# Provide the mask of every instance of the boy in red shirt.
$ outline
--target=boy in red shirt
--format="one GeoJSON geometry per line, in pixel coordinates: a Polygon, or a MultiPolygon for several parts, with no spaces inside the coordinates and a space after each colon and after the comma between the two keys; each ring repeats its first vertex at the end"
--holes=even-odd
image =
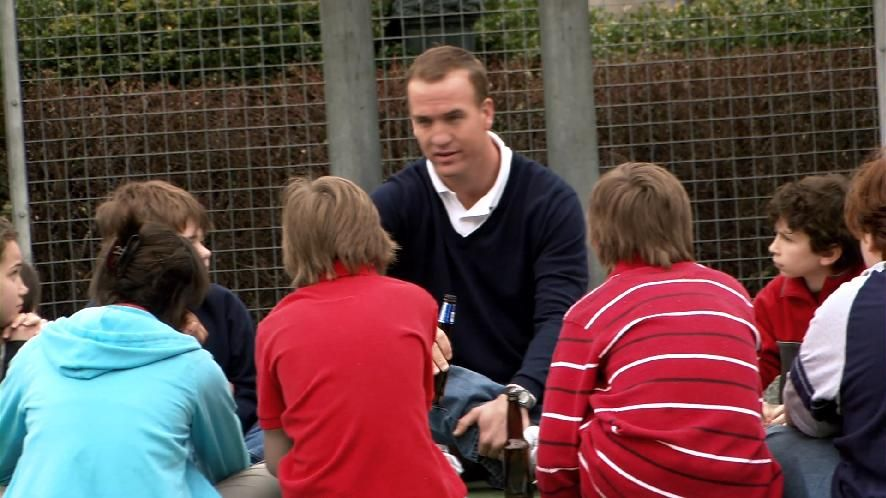
{"type": "Polygon", "coordinates": [[[587,216],[591,244],[602,264],[612,271],[604,283],[581,299],[566,314],[547,380],[538,449],[537,479],[542,497],[563,498],[618,496],[637,498],[662,496],[776,498],[782,495],[782,472],[767,449],[760,420],[760,386],[756,352],[759,342],[749,295],[734,278],[693,261],[691,206],[684,188],[670,172],[654,164],[624,163],[600,177],[592,192],[587,216]]]}
{"type": "MultiPolygon", "coordinates": [[[[774,226],[775,236],[769,248],[774,264],[780,273],[759,292],[754,300],[755,319],[762,341],[759,364],[763,389],[780,374],[781,364],[778,342],[802,342],[812,316],[821,303],[836,289],[862,272],[865,268],[856,240],[848,230],[844,220],[843,209],[848,183],[841,175],[807,176],[798,181],[785,184],[777,189],[767,208],[769,218],[774,226]]],[[[783,407],[766,404],[764,408],[764,422],[770,424],[783,422],[783,407]]]]}
{"type": "Polygon", "coordinates": [[[394,258],[395,245],[381,226],[378,213],[366,192],[344,178],[324,177],[311,181],[296,178],[283,192],[282,235],[284,265],[296,290],[284,298],[258,326],[256,362],[258,367],[259,421],[265,435],[265,453],[268,469],[278,477],[284,498],[332,497],[336,496],[465,498],[467,489],[432,440],[427,420],[433,394],[433,364],[431,350],[436,334],[437,304],[427,292],[415,285],[381,275],[394,258]]]}

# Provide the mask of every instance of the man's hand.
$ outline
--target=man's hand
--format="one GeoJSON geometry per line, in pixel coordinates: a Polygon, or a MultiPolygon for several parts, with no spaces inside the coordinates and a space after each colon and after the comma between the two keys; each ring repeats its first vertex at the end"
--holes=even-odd
{"type": "Polygon", "coordinates": [[[763,423],[766,427],[774,425],[785,425],[787,422],[784,405],[782,404],[776,405],[763,402],[763,423]]]}
{"type": "Polygon", "coordinates": [[[16,317],[0,334],[0,339],[7,341],[26,341],[38,334],[46,322],[46,320],[41,319],[40,316],[34,313],[19,313],[16,317]]]}
{"type": "MultiPolygon", "coordinates": [[[[471,426],[476,424],[479,430],[478,453],[489,458],[500,459],[502,455],[502,451],[507,441],[507,415],[508,403],[506,395],[502,394],[493,400],[473,408],[459,420],[452,434],[457,437],[462,435],[471,426]]],[[[527,427],[529,423],[528,411],[521,407],[522,417],[522,427],[521,431],[527,427]]]]}
{"type": "Polygon", "coordinates": [[[208,332],[197,316],[193,312],[187,311],[180,328],[180,332],[193,337],[197,339],[200,344],[204,344],[208,337],[208,332]]]}
{"type": "Polygon", "coordinates": [[[447,371],[449,368],[449,361],[452,357],[452,352],[451,345],[447,336],[441,329],[437,328],[435,342],[432,346],[432,358],[434,365],[434,375],[441,371],[447,371]]]}

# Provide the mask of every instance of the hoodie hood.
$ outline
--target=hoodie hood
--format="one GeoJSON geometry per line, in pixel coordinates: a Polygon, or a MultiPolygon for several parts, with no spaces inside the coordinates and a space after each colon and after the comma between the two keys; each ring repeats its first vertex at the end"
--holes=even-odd
{"type": "Polygon", "coordinates": [[[147,311],[129,306],[109,306],[86,308],[67,318],[62,318],[46,325],[37,337],[50,364],[66,377],[91,379],[112,371],[133,369],[202,348],[193,337],[180,333],[160,321],[147,311]]]}

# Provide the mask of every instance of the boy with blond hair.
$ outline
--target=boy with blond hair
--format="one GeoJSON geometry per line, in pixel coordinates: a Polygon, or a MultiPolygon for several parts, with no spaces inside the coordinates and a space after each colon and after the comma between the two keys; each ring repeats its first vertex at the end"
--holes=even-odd
{"type": "MultiPolygon", "coordinates": [[[[213,283],[200,306],[192,310],[191,323],[184,325],[185,331],[197,337],[223,370],[232,388],[242,429],[247,433],[247,445],[254,463],[263,457],[262,442],[257,429],[254,348],[254,326],[251,316],[242,301],[228,289],[213,283]]],[[[158,223],[173,229],[192,243],[199,258],[208,269],[211,253],[204,243],[204,236],[212,228],[207,211],[190,193],[165,181],[151,180],[125,183],[114,190],[96,212],[96,222],[99,233],[104,240],[114,235],[126,221],[125,214],[132,213],[142,223],[158,223]]]]}
{"type": "Polygon", "coordinates": [[[588,209],[591,247],[611,273],[603,284],[576,303],[565,316],[546,386],[546,399],[541,419],[537,474],[542,497],[651,496],[702,496],[781,497],[781,469],[768,453],[760,420],[760,383],[755,359],[760,338],[753,324],[753,309],[746,291],[734,278],[694,262],[690,200],[677,178],[659,165],[627,162],[604,174],[593,188],[588,209]]]}
{"type": "Polygon", "coordinates": [[[296,290],[280,301],[258,327],[257,347],[260,423],[264,431],[268,469],[278,477],[283,497],[332,496],[465,498],[466,488],[432,440],[428,425],[428,414],[433,396],[433,364],[431,349],[436,337],[436,302],[426,291],[413,284],[382,276],[394,257],[395,245],[381,225],[377,211],[368,195],[353,183],[339,177],[323,177],[315,180],[295,179],[283,191],[283,262],[296,290]]]}

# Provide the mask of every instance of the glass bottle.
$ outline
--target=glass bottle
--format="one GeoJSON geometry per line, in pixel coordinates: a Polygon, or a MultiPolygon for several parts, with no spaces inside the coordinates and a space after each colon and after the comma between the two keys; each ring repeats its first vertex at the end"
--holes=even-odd
{"type": "MultiPolygon", "coordinates": [[[[438,320],[438,328],[448,337],[455,322],[457,296],[450,294],[445,294],[440,309],[438,320]]],[[[443,394],[448,375],[448,371],[441,370],[435,375],[434,382],[434,392],[433,403],[438,406],[443,394]]]]}

